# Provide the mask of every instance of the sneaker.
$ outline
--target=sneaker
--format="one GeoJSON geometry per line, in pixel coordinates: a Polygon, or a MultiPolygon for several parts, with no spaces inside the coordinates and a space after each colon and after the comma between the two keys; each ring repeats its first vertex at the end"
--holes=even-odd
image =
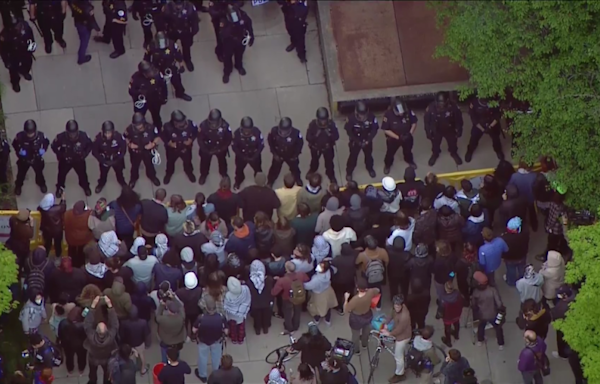
{"type": "Polygon", "coordinates": [[[441,339],[444,344],[450,348],[452,348],[452,344],[450,339],[445,336],[444,337],[443,335],[441,339]]]}
{"type": "Polygon", "coordinates": [[[507,275],[505,274],[503,274],[503,279],[506,283],[507,279],[507,275]]]}
{"type": "Polygon", "coordinates": [[[503,351],[504,349],[504,345],[499,345],[498,347],[500,351],[503,351]]]}
{"type": "Polygon", "coordinates": [[[396,383],[401,382],[405,380],[406,380],[406,376],[404,374],[402,375],[396,375],[395,373],[395,375],[391,377],[388,381],[390,383],[396,383]]]}
{"type": "Polygon", "coordinates": [[[478,341],[477,344],[476,342],[477,347],[482,347],[483,346],[483,342],[478,341]]]}
{"type": "Polygon", "coordinates": [[[552,351],[552,353],[551,353],[553,357],[554,358],[563,360],[567,360],[567,358],[564,358],[560,356],[558,351],[552,351]]]}
{"type": "Polygon", "coordinates": [[[202,383],[206,383],[207,382],[207,378],[203,377],[200,376],[199,373],[198,369],[196,368],[194,371],[195,374],[202,383]]]}
{"type": "Polygon", "coordinates": [[[78,64],[81,65],[86,63],[90,61],[91,61],[92,57],[91,55],[86,55],[82,61],[78,61],[78,64]]]}
{"type": "Polygon", "coordinates": [[[431,166],[433,166],[436,162],[439,156],[440,155],[432,155],[428,161],[428,165],[431,166]]]}
{"type": "Polygon", "coordinates": [[[331,327],[331,322],[330,321],[326,321],[325,319],[325,323],[327,327],[331,327]]]}
{"type": "Polygon", "coordinates": [[[293,44],[291,44],[286,47],[286,52],[290,52],[294,50],[295,49],[295,45],[293,44]]]}
{"type": "Polygon", "coordinates": [[[344,316],[344,310],[341,308],[337,308],[336,310],[340,316],[344,316]]]}

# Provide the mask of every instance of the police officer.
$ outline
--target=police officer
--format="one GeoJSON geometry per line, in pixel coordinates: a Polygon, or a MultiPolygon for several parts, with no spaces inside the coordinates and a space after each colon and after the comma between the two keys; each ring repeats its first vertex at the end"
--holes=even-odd
{"type": "Polygon", "coordinates": [[[339,137],[339,133],[336,125],[334,121],[330,119],[328,110],[322,106],[316,112],[316,119],[312,120],[307,130],[306,139],[311,152],[311,162],[307,177],[318,170],[320,157],[323,155],[325,164],[326,174],[332,183],[337,183],[335,175],[333,159],[335,154],[334,149],[335,144],[339,137]]]}
{"type": "Polygon", "coordinates": [[[6,24],[0,34],[0,54],[6,68],[8,69],[13,90],[20,93],[20,75],[28,81],[33,80],[30,73],[33,61],[33,53],[36,49],[36,45],[34,36],[30,26],[24,19],[16,19],[13,15],[12,24],[6,24]]]}
{"type": "Polygon", "coordinates": [[[254,43],[254,34],[252,25],[252,21],[245,12],[235,5],[229,4],[227,7],[226,17],[221,20],[220,29],[223,53],[224,72],[223,79],[223,83],[228,83],[230,75],[234,67],[233,60],[235,60],[235,67],[242,77],[247,73],[243,66],[243,55],[247,46],[251,47],[254,43]]]}
{"type": "Polygon", "coordinates": [[[11,25],[15,20],[24,20],[23,11],[24,6],[25,8],[25,0],[4,0],[0,2],[0,13],[2,20],[2,24],[5,26],[11,25]]]}
{"type": "Polygon", "coordinates": [[[162,140],[166,147],[166,155],[167,161],[166,170],[166,174],[163,181],[165,185],[169,183],[175,169],[175,163],[179,157],[182,159],[184,170],[190,181],[195,183],[196,179],[193,172],[192,155],[193,140],[197,137],[198,131],[197,125],[187,118],[185,114],[180,110],[176,110],[171,113],[171,120],[165,124],[161,136],[162,140]]]}
{"type": "Polygon", "coordinates": [[[424,121],[425,123],[425,131],[428,139],[432,141],[432,155],[428,162],[429,166],[433,166],[440,154],[442,138],[445,138],[448,145],[448,150],[458,166],[462,164],[462,160],[458,154],[457,139],[462,136],[463,124],[462,114],[457,105],[449,100],[449,96],[447,92],[439,92],[436,96],[436,100],[426,108],[424,121]]]}
{"type": "Polygon", "coordinates": [[[234,189],[238,190],[245,178],[244,170],[248,164],[253,168],[255,176],[258,172],[262,172],[262,163],[261,154],[264,147],[264,141],[263,136],[259,128],[255,127],[251,117],[247,116],[242,118],[239,128],[234,131],[232,148],[235,155],[235,176],[234,189]]]}
{"type": "Polygon", "coordinates": [[[160,182],[156,175],[156,171],[153,162],[155,156],[154,151],[157,150],[157,145],[159,138],[159,130],[154,126],[147,122],[143,114],[139,112],[135,112],[132,118],[132,123],[127,127],[123,136],[126,140],[129,150],[131,165],[131,172],[129,186],[134,189],[136,183],[139,178],[139,166],[143,161],[147,176],[155,186],[160,186],[160,182]]]}
{"type": "Polygon", "coordinates": [[[226,17],[228,1],[222,1],[215,0],[213,1],[209,1],[207,11],[211,17],[211,20],[215,34],[216,38],[216,42],[215,53],[219,61],[223,61],[221,36],[220,32],[222,19],[226,17]]]}
{"type": "Polygon", "coordinates": [[[182,55],[178,48],[177,44],[167,38],[164,32],[158,31],[155,38],[148,46],[146,52],[144,59],[153,64],[161,73],[166,82],[170,82],[173,86],[175,90],[175,96],[186,101],[191,101],[192,97],[186,94],[182,84],[181,75],[185,70],[182,64],[182,55]]]}
{"type": "Polygon", "coordinates": [[[100,28],[96,20],[94,13],[94,7],[90,0],[73,0],[69,2],[71,9],[75,27],[78,33],[80,41],[78,51],[78,58],[77,63],[80,65],[84,64],[90,61],[92,56],[87,54],[87,50],[92,30],[100,31],[100,28]]]}
{"type": "Polygon", "coordinates": [[[360,152],[363,151],[365,160],[365,165],[371,178],[377,177],[373,167],[374,165],[372,154],[373,147],[372,142],[376,135],[379,128],[378,122],[374,114],[370,112],[366,105],[363,101],[359,101],[356,105],[354,114],[347,118],[345,125],[345,129],[349,137],[349,155],[346,167],[346,181],[352,180],[352,175],[357,163],[357,159],[360,152]]]}
{"type": "Polygon", "coordinates": [[[8,165],[10,152],[10,146],[7,140],[3,137],[0,138],[0,188],[6,193],[6,185],[8,181],[7,174],[8,165]]]}
{"type": "Polygon", "coordinates": [[[99,161],[100,175],[98,180],[98,184],[95,190],[97,194],[101,192],[107,181],[107,177],[110,169],[114,170],[118,183],[122,186],[126,185],[123,174],[124,166],[124,157],[126,153],[126,143],[122,135],[116,131],[112,121],[105,121],[102,125],[101,132],[96,135],[92,148],[92,155],[99,161]]]}
{"type": "Polygon", "coordinates": [[[198,33],[200,20],[197,13],[195,6],[186,0],[174,0],[166,4],[163,8],[163,13],[166,31],[169,38],[175,42],[180,39],[183,52],[183,59],[187,68],[190,72],[195,70],[191,58],[191,47],[193,43],[193,37],[198,33]]]}
{"type": "Polygon", "coordinates": [[[25,122],[23,130],[17,134],[12,143],[13,148],[18,157],[17,164],[17,174],[15,184],[15,194],[19,196],[28,170],[31,166],[35,173],[35,180],[42,193],[46,193],[47,189],[46,182],[43,174],[43,170],[45,165],[43,157],[50,143],[43,132],[37,130],[37,126],[35,121],[30,119],[25,122]]]}
{"type": "Polygon", "coordinates": [[[386,136],[387,151],[384,160],[384,174],[388,175],[391,167],[394,161],[394,157],[398,149],[402,146],[404,159],[410,166],[416,169],[417,167],[414,161],[412,152],[413,144],[413,135],[417,126],[418,119],[415,115],[400,98],[397,97],[392,100],[391,107],[384,115],[382,125],[382,129],[386,136]]]}
{"type": "Polygon", "coordinates": [[[59,133],[52,143],[51,148],[56,155],[58,160],[57,193],[65,187],[66,176],[71,169],[74,169],[78,176],[79,180],[79,184],[85,192],[86,196],[91,196],[91,192],[87,175],[85,159],[90,153],[92,149],[92,142],[88,135],[84,132],[79,130],[78,123],[74,120],[69,120],[66,124],[65,132],[59,133]]]}
{"type": "Polygon", "coordinates": [[[166,82],[158,69],[153,65],[144,59],[138,66],[138,71],[132,75],[129,85],[129,93],[133,100],[134,106],[134,113],[139,112],[144,116],[149,109],[154,125],[158,130],[162,129],[162,120],[160,114],[161,106],[167,103],[167,87],[166,82]]]}
{"type": "Polygon", "coordinates": [[[281,7],[284,17],[286,29],[290,37],[291,44],[286,49],[287,53],[295,49],[299,58],[302,63],[306,62],[305,36],[307,28],[307,24],[306,20],[308,15],[308,7],[306,1],[298,0],[285,0],[281,2],[281,7]]]}
{"type": "Polygon", "coordinates": [[[144,36],[144,47],[148,48],[153,39],[152,25],[154,24],[157,31],[164,31],[164,23],[162,15],[162,7],[166,4],[166,0],[134,0],[131,9],[133,19],[138,21],[141,17],[141,24],[144,36]]]}
{"type": "Polygon", "coordinates": [[[114,50],[110,55],[110,58],[114,59],[124,54],[125,52],[124,37],[127,21],[127,7],[125,1],[121,0],[102,0],[103,9],[106,19],[102,34],[102,36],[95,36],[94,41],[109,44],[112,39],[114,50]]]}
{"type": "Polygon", "coordinates": [[[210,171],[210,166],[213,155],[217,157],[220,175],[224,177],[228,176],[226,156],[228,153],[228,149],[232,141],[232,134],[230,126],[222,117],[220,110],[214,109],[210,111],[208,118],[201,122],[197,138],[199,146],[200,164],[200,173],[199,184],[203,186],[210,171]]]}
{"type": "Polygon", "coordinates": [[[36,18],[44,40],[46,53],[50,54],[52,50],[53,37],[51,33],[54,33],[54,38],[64,50],[66,47],[66,43],[63,38],[64,24],[64,20],[66,16],[67,4],[67,0],[29,0],[30,4],[29,10],[31,21],[36,23],[36,18]]]}
{"type": "Polygon", "coordinates": [[[504,155],[501,141],[500,140],[501,129],[500,124],[501,113],[499,107],[490,107],[486,98],[478,98],[469,105],[469,113],[473,126],[471,131],[471,135],[465,156],[465,161],[469,163],[478,145],[479,141],[484,134],[489,134],[492,140],[493,149],[496,153],[499,160],[504,160],[504,155]]]}
{"type": "Polygon", "coordinates": [[[272,187],[280,172],[283,162],[287,163],[291,172],[295,179],[297,185],[302,186],[303,184],[299,167],[299,156],[302,151],[304,141],[300,131],[292,126],[292,120],[288,117],[283,117],[277,126],[273,127],[269,133],[267,138],[271,152],[273,156],[273,161],[268,173],[268,185],[272,187]]]}

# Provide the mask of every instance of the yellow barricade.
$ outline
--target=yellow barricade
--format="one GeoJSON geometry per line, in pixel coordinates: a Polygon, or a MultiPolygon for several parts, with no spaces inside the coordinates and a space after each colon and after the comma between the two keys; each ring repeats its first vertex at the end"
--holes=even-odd
{"type": "MultiPolygon", "coordinates": [[[[461,180],[466,179],[470,180],[476,178],[485,176],[487,174],[493,174],[495,168],[489,168],[485,169],[438,174],[437,176],[439,181],[444,181],[448,184],[458,186],[461,180]]],[[[8,238],[10,231],[8,220],[12,215],[16,215],[19,211],[9,210],[0,210],[0,241],[5,242],[8,238]]],[[[31,215],[34,221],[34,236],[31,242],[31,248],[33,249],[39,245],[43,245],[43,240],[40,229],[41,214],[37,211],[32,211],[31,215]]],[[[535,164],[534,170],[537,171],[540,169],[539,164],[535,164]]],[[[372,186],[380,187],[382,183],[373,183],[372,186]]],[[[194,200],[187,200],[185,204],[192,204],[194,200]]],[[[363,189],[368,185],[361,185],[360,188],[363,189]]],[[[66,244],[62,247],[66,250],[66,244]]],[[[404,180],[400,180],[396,182],[401,182],[404,180]]]]}

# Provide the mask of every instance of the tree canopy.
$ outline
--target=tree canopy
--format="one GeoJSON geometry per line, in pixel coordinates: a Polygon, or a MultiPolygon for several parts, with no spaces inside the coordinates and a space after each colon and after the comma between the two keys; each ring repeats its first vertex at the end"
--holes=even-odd
{"type": "Polygon", "coordinates": [[[600,182],[600,44],[600,1],[492,1],[430,2],[438,14],[438,24],[445,32],[443,43],[437,49],[436,55],[446,57],[470,71],[470,85],[461,91],[462,99],[477,90],[479,96],[504,98],[510,90],[516,99],[530,103],[533,114],[508,114],[515,119],[511,129],[516,145],[516,158],[532,163],[538,160],[540,156],[552,156],[559,166],[556,175],[557,181],[568,189],[568,203],[579,208],[595,208],[600,206],[600,194],[595,191],[600,182]]]}
{"type": "Polygon", "coordinates": [[[11,251],[5,248],[3,244],[0,244],[0,314],[8,313],[18,305],[18,302],[13,301],[13,293],[10,289],[12,285],[18,282],[18,267],[15,261],[15,254],[11,251]]]}

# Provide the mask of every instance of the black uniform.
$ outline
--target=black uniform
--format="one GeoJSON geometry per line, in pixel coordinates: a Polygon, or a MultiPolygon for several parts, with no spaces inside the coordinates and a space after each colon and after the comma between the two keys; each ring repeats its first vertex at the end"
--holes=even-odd
{"type": "Polygon", "coordinates": [[[153,38],[152,25],[154,24],[157,31],[164,31],[165,27],[162,12],[162,7],[166,4],[166,0],[134,0],[131,10],[132,12],[132,16],[136,21],[139,16],[144,35],[144,47],[148,47],[153,38]]]}
{"type": "Polygon", "coordinates": [[[465,156],[465,160],[469,163],[478,145],[479,141],[484,134],[489,134],[492,140],[493,148],[500,160],[504,160],[504,155],[500,138],[501,130],[500,121],[501,115],[499,107],[491,107],[487,105],[487,101],[484,101],[477,99],[470,104],[469,111],[473,126],[472,125],[471,135],[465,156]]]}
{"type": "Polygon", "coordinates": [[[281,6],[284,18],[286,29],[290,37],[291,44],[289,48],[295,48],[298,56],[302,62],[306,61],[305,37],[308,23],[306,21],[308,14],[308,7],[306,1],[296,1],[294,4],[289,1],[282,1],[281,6]]]}
{"type": "Polygon", "coordinates": [[[20,88],[19,84],[21,75],[27,80],[33,79],[30,73],[33,61],[33,53],[36,49],[34,36],[30,26],[25,20],[18,20],[14,26],[8,27],[4,27],[0,34],[0,54],[5,66],[8,70],[10,75],[10,81],[15,92],[19,92],[20,88]]]}
{"type": "Polygon", "coordinates": [[[270,150],[273,155],[272,164],[268,173],[268,184],[272,185],[278,177],[284,162],[288,164],[290,171],[295,178],[297,183],[301,182],[301,173],[299,167],[299,157],[302,151],[304,140],[299,130],[295,128],[291,127],[291,133],[286,137],[281,136],[278,131],[278,126],[272,128],[268,135],[267,140],[269,144],[270,150]]]}
{"type": "Polygon", "coordinates": [[[42,131],[36,131],[34,137],[29,137],[25,131],[20,131],[13,141],[12,145],[18,157],[17,164],[17,173],[15,186],[18,190],[22,187],[26,174],[30,167],[34,168],[36,184],[45,192],[46,182],[43,173],[45,164],[43,156],[48,148],[50,143],[42,131]]]}
{"type": "Polygon", "coordinates": [[[7,140],[3,138],[0,138],[0,187],[4,188],[6,183],[8,182],[7,173],[10,151],[10,146],[7,140]]]}
{"type": "Polygon", "coordinates": [[[211,126],[207,118],[200,125],[197,140],[199,145],[200,165],[200,176],[205,178],[209,174],[211,162],[213,155],[217,157],[220,175],[225,177],[228,173],[226,156],[228,153],[228,149],[232,142],[232,132],[228,122],[221,118],[221,124],[217,127],[211,126]]]}
{"type": "Polygon", "coordinates": [[[235,154],[235,180],[234,184],[241,185],[245,178],[244,171],[248,164],[251,166],[255,174],[262,171],[262,163],[261,154],[264,148],[264,138],[259,128],[255,127],[252,128],[250,135],[244,135],[242,132],[243,128],[239,127],[233,134],[233,138],[232,149],[235,154]]]}
{"type": "Polygon", "coordinates": [[[445,138],[448,145],[448,150],[453,157],[458,157],[457,150],[457,139],[462,136],[463,122],[462,113],[456,104],[449,102],[446,108],[440,109],[435,101],[426,108],[424,120],[425,124],[425,131],[428,139],[432,141],[432,157],[429,162],[431,167],[435,161],[441,152],[441,147],[442,138],[445,138]]]}
{"type": "Polygon", "coordinates": [[[349,156],[347,161],[346,170],[346,175],[352,175],[357,163],[357,159],[361,149],[364,153],[365,165],[368,171],[373,172],[374,161],[372,156],[373,144],[373,140],[377,133],[379,126],[377,119],[373,113],[368,112],[365,121],[358,120],[355,114],[351,115],[347,120],[345,124],[345,129],[349,137],[349,156]]]}
{"type": "Polygon", "coordinates": [[[394,157],[398,149],[402,146],[404,159],[408,164],[414,164],[412,150],[414,141],[411,132],[411,128],[413,124],[417,124],[418,119],[411,109],[401,115],[396,115],[393,110],[387,110],[384,115],[381,129],[387,131],[391,131],[400,137],[400,139],[395,139],[386,135],[386,141],[387,149],[384,161],[385,167],[391,167],[394,161],[394,157]]]}
{"type": "Polygon", "coordinates": [[[70,139],[68,132],[63,132],[59,133],[52,143],[51,148],[56,155],[58,160],[57,190],[65,187],[66,176],[71,169],[74,169],[78,176],[79,180],[79,185],[85,190],[89,190],[89,183],[86,168],[85,158],[89,155],[92,149],[92,142],[88,135],[82,131],[78,131],[78,135],[76,139],[70,139]]]}
{"type": "Polygon", "coordinates": [[[112,40],[115,51],[111,54],[111,58],[117,57],[125,53],[124,36],[126,29],[126,24],[115,23],[113,20],[118,20],[122,22],[127,22],[127,6],[124,0],[102,0],[103,10],[106,18],[102,33],[103,33],[102,37],[95,37],[96,42],[97,41],[103,42],[108,44],[112,40]]]}
{"type": "Polygon", "coordinates": [[[25,8],[25,0],[2,0],[0,3],[0,14],[2,19],[2,23],[5,27],[12,24],[12,17],[19,20],[24,20],[23,11],[24,6],[25,8]]]}
{"type": "Polygon", "coordinates": [[[222,41],[220,31],[221,28],[220,25],[222,19],[225,18],[228,2],[229,1],[218,0],[214,0],[210,2],[209,1],[208,12],[211,16],[211,20],[215,34],[217,44],[215,48],[215,53],[219,61],[223,61],[222,50],[222,41]]]}
{"type": "Polygon", "coordinates": [[[224,82],[227,82],[229,76],[233,70],[235,59],[235,67],[242,76],[246,74],[243,64],[243,56],[247,46],[252,46],[254,42],[254,34],[252,25],[252,21],[246,13],[240,9],[236,9],[239,19],[237,22],[229,21],[227,17],[222,18],[222,22],[220,32],[222,47],[224,68],[224,82]],[[225,81],[225,77],[227,77],[227,81],[225,81]]]}
{"type": "Polygon", "coordinates": [[[64,20],[66,16],[66,11],[63,13],[62,5],[63,1],[59,0],[29,0],[30,4],[34,7],[35,11],[34,15],[37,20],[40,29],[43,35],[46,50],[47,54],[51,52],[53,41],[53,32],[54,34],[54,38],[62,48],[66,48],[66,43],[63,38],[64,26],[64,20]]]}
{"type": "Polygon", "coordinates": [[[193,142],[198,134],[198,127],[194,122],[188,119],[187,124],[183,129],[175,127],[171,121],[165,123],[161,135],[161,139],[165,145],[167,162],[166,169],[165,184],[167,184],[175,169],[175,163],[180,157],[183,163],[184,171],[191,180],[195,181],[193,172],[192,155],[193,142]],[[175,145],[174,148],[171,144],[175,145]]]}
{"type": "Polygon", "coordinates": [[[123,171],[125,167],[124,158],[126,151],[126,143],[123,137],[119,132],[113,131],[111,139],[107,139],[102,132],[97,134],[93,143],[92,150],[92,155],[99,161],[100,175],[98,182],[98,186],[103,186],[106,184],[109,171],[112,167],[116,176],[118,183],[122,185],[126,184],[123,174],[123,171]]]}
{"type": "Polygon", "coordinates": [[[197,13],[195,6],[187,1],[183,1],[181,5],[173,2],[167,3],[163,8],[163,13],[166,31],[169,38],[175,42],[180,39],[182,48],[184,61],[188,70],[193,71],[194,67],[191,60],[191,47],[193,43],[193,37],[198,33],[200,20],[197,13]]]}
{"type": "Polygon", "coordinates": [[[131,165],[130,186],[133,186],[139,178],[139,166],[143,161],[146,171],[146,176],[151,180],[156,179],[156,172],[155,167],[152,161],[153,156],[152,149],[146,149],[145,146],[155,141],[159,134],[159,130],[152,124],[145,122],[143,130],[138,130],[132,123],[127,127],[123,135],[126,140],[128,140],[131,165]],[[137,148],[132,148],[131,144],[137,145],[137,148]]]}
{"type": "Polygon", "coordinates": [[[320,127],[316,118],[309,125],[306,136],[306,140],[311,152],[311,161],[308,173],[313,173],[317,171],[319,167],[319,161],[322,154],[323,156],[325,164],[326,174],[330,180],[335,180],[335,175],[333,160],[335,155],[334,147],[336,142],[339,138],[339,132],[335,123],[333,120],[328,120],[328,123],[326,127],[320,127]]]}
{"type": "Polygon", "coordinates": [[[185,95],[185,89],[183,86],[181,77],[180,68],[177,64],[182,62],[182,56],[176,43],[166,38],[165,44],[165,48],[162,50],[154,40],[149,44],[145,54],[144,59],[153,64],[160,72],[165,80],[170,82],[174,86],[176,98],[185,95]],[[171,78],[165,75],[168,68],[171,72],[171,78]]]}
{"type": "Polygon", "coordinates": [[[154,75],[148,78],[142,73],[138,71],[133,74],[129,84],[129,93],[133,100],[134,104],[134,112],[141,112],[144,116],[149,109],[154,125],[158,130],[162,129],[162,120],[160,114],[160,109],[167,101],[167,87],[166,82],[160,72],[156,70],[154,75]],[[141,94],[145,97],[146,103],[139,103],[136,107],[136,102],[139,102],[141,94]]]}

